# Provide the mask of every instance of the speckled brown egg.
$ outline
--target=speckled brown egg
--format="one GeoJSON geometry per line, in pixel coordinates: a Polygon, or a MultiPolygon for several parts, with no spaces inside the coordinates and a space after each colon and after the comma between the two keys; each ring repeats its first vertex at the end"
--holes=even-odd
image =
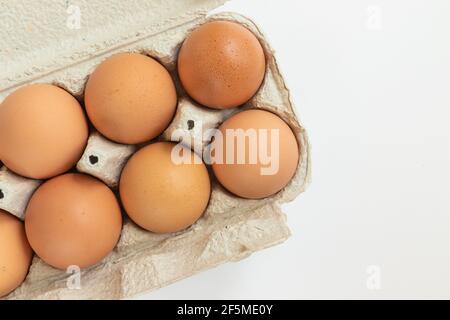
{"type": "Polygon", "coordinates": [[[200,218],[207,206],[210,195],[210,181],[206,166],[198,156],[189,149],[169,142],[159,142],[144,147],[131,157],[123,170],[120,181],[120,195],[124,208],[131,219],[144,229],[157,233],[176,232],[188,227],[200,218]],[[183,152],[188,161],[183,163],[176,159],[178,154],[183,156],[183,152]]]}
{"type": "Polygon", "coordinates": [[[51,266],[61,269],[65,269],[69,266],[74,265],[84,268],[94,265],[107,256],[114,248],[120,236],[122,224],[121,212],[117,199],[111,190],[104,184],[98,180],[88,175],[71,173],[56,177],[42,184],[34,193],[27,207],[25,217],[25,230],[31,246],[38,256],[51,266]]]}
{"type": "Polygon", "coordinates": [[[40,179],[48,178],[62,173],[74,166],[81,156],[86,144],[88,136],[88,126],[82,108],[76,99],[64,90],[54,85],[42,84],[33,84],[21,88],[9,95],[0,106],[0,159],[11,170],[25,177],[40,179]]]}
{"type": "Polygon", "coordinates": [[[12,215],[0,209],[0,297],[7,295],[19,286],[24,280],[28,272],[32,257],[32,251],[26,237],[24,226],[22,222],[12,215]]]}
{"type": "Polygon", "coordinates": [[[141,143],[152,139],[159,135],[168,126],[174,115],[176,109],[177,97],[175,87],[171,77],[167,70],[155,60],[145,55],[132,53],[123,53],[112,56],[99,65],[91,75],[87,83],[85,93],[85,103],[88,116],[98,131],[111,140],[122,143],[131,144],[141,143]]]}
{"type": "Polygon", "coordinates": [[[193,31],[184,42],[180,50],[178,58],[178,71],[183,87],[190,96],[199,103],[212,108],[223,109],[236,107],[248,101],[257,91],[263,80],[265,72],[265,58],[263,49],[260,43],[253,33],[238,23],[226,21],[214,21],[205,24],[193,31]]]}
{"type": "Polygon", "coordinates": [[[240,197],[254,199],[260,199],[273,195],[286,186],[295,174],[299,159],[299,148],[293,132],[289,126],[279,117],[271,112],[253,109],[240,112],[225,121],[219,128],[220,133],[212,143],[212,153],[216,158],[212,166],[214,173],[218,180],[227,190],[240,197]]]}

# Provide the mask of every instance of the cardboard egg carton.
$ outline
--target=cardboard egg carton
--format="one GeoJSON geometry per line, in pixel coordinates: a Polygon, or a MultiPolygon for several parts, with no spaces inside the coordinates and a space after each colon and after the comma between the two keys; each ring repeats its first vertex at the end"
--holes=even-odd
{"type": "MultiPolygon", "coordinates": [[[[290,125],[296,136],[300,149],[300,159],[295,176],[285,188],[273,196],[260,200],[248,200],[234,196],[221,187],[211,173],[212,193],[208,208],[201,219],[185,231],[169,234],[155,234],[141,229],[125,216],[122,234],[117,246],[111,254],[98,264],[81,272],[81,288],[75,289],[68,284],[71,274],[50,267],[35,255],[26,281],[6,298],[13,299],[106,299],[125,298],[159,288],[225,262],[241,260],[254,252],[282,242],[291,235],[284,216],[280,209],[280,204],[292,200],[306,188],[310,179],[310,151],[307,135],[297,116],[284,80],[279,70],[273,51],[256,25],[250,20],[236,13],[224,13],[208,16],[207,12],[227,1],[223,0],[119,1],[95,0],[76,1],[81,17],[81,29],[70,29],[67,24],[78,9],[66,7],[65,1],[44,0],[31,6],[24,0],[14,1],[0,0],[0,11],[5,17],[0,18],[0,59],[4,70],[0,70],[0,102],[9,94],[20,86],[31,83],[52,83],[66,89],[82,103],[84,87],[88,77],[99,63],[113,54],[121,52],[138,52],[154,57],[168,69],[176,83],[178,94],[178,108],[173,121],[157,140],[171,140],[174,130],[182,130],[192,138],[193,147],[202,149],[209,144],[202,135],[203,130],[217,127],[235,112],[249,108],[262,108],[276,113],[290,125]],[[178,49],[188,34],[203,23],[212,20],[228,20],[240,23],[249,29],[258,37],[265,51],[267,66],[264,82],[256,95],[244,107],[228,110],[213,110],[198,105],[187,96],[180,85],[176,72],[176,61],[178,49]]],[[[140,146],[123,145],[109,141],[92,129],[85,151],[74,170],[97,177],[116,191],[121,171],[127,160],[140,146]]],[[[42,181],[21,178],[4,167],[0,171],[0,207],[22,219],[29,198],[42,181]]]]}

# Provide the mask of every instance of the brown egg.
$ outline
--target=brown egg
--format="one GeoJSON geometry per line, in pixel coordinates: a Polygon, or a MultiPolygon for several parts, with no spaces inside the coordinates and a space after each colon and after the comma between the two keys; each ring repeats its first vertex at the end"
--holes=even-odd
{"type": "Polygon", "coordinates": [[[244,198],[259,199],[273,195],[285,187],[295,174],[299,159],[299,148],[295,137],[289,126],[280,118],[271,112],[260,110],[248,110],[239,113],[226,120],[219,128],[221,135],[216,137],[212,144],[212,155],[220,160],[212,165],[213,170],[219,182],[227,189],[234,194],[244,198]]]}
{"type": "Polygon", "coordinates": [[[0,159],[11,170],[23,176],[38,179],[48,178],[62,173],[74,166],[81,156],[86,144],[88,136],[88,126],[82,109],[78,101],[67,92],[56,86],[44,84],[34,84],[20,88],[7,97],[0,106],[0,159]]]}
{"type": "Polygon", "coordinates": [[[112,56],[99,65],[89,78],[85,92],[85,103],[88,116],[98,131],[111,140],[122,143],[135,144],[150,140],[161,134],[171,121],[175,113],[177,100],[176,91],[172,78],[166,69],[154,59],[140,54],[124,53],[112,56]]]}
{"type": "Polygon", "coordinates": [[[61,269],[65,269],[72,264],[84,268],[91,266],[100,261],[112,251],[120,237],[122,222],[120,207],[114,194],[107,186],[98,180],[87,175],[70,173],[56,177],[42,184],[33,195],[26,210],[25,221],[26,233],[31,246],[38,256],[51,266],[61,269]]]}
{"type": "Polygon", "coordinates": [[[28,272],[32,257],[32,251],[26,237],[23,223],[15,217],[0,209],[0,297],[7,295],[19,286],[24,280],[28,272]]]}
{"type": "Polygon", "coordinates": [[[215,21],[204,24],[192,32],[183,43],[178,56],[178,71],[183,87],[190,96],[199,103],[212,108],[223,109],[236,107],[248,101],[257,91],[263,80],[265,72],[265,58],[263,49],[257,38],[246,28],[234,22],[222,21],[215,21]]]}
{"type": "Polygon", "coordinates": [[[210,193],[210,182],[207,170],[201,159],[189,149],[167,142],[160,142],[146,146],[133,155],[126,165],[122,173],[120,181],[120,195],[125,210],[133,221],[145,229],[158,233],[173,232],[182,230],[188,227],[201,217],[208,204],[210,193]],[[176,155],[172,156],[172,149],[175,155],[178,149],[185,154],[191,163],[176,163],[176,155]]]}

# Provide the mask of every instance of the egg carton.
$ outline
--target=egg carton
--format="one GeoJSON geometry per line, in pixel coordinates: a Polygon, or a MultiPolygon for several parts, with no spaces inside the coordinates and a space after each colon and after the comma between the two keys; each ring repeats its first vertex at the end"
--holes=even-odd
{"type": "MultiPolygon", "coordinates": [[[[242,259],[254,252],[284,242],[290,235],[285,216],[280,209],[281,204],[292,200],[306,188],[310,180],[310,149],[306,131],[300,123],[287,88],[276,61],[273,51],[260,30],[251,20],[236,13],[224,13],[208,15],[209,11],[227,1],[222,0],[118,1],[96,0],[73,1],[77,6],[69,8],[65,1],[43,0],[31,6],[26,0],[13,1],[0,0],[0,60],[4,70],[0,70],[0,101],[20,86],[31,83],[50,83],[62,87],[73,95],[82,103],[84,87],[89,76],[98,64],[115,53],[124,52],[138,52],[156,58],[169,70],[176,84],[178,95],[178,107],[173,121],[157,140],[170,141],[174,130],[182,130],[191,137],[196,151],[209,145],[202,135],[203,130],[216,127],[237,111],[250,108],[263,109],[276,113],[290,125],[299,143],[300,160],[294,177],[285,188],[273,196],[259,200],[242,199],[231,194],[222,187],[211,173],[212,191],[208,208],[202,217],[187,230],[169,234],[155,234],[139,228],[125,214],[122,235],[114,251],[97,265],[81,271],[81,287],[75,289],[67,284],[72,274],[50,267],[35,255],[25,282],[5,299],[107,299],[126,298],[156,289],[223,263],[242,259]],[[227,20],[239,23],[251,30],[262,43],[267,62],[265,79],[257,94],[244,106],[229,110],[213,110],[198,105],[188,97],[179,83],[176,71],[177,53],[183,41],[190,32],[205,22],[214,20],[227,20]],[[81,29],[73,30],[66,26],[71,15],[81,13],[81,29]]],[[[107,140],[92,128],[85,152],[73,170],[92,175],[103,181],[116,192],[121,171],[127,160],[140,146],[118,144],[107,140]]],[[[42,181],[23,178],[3,167],[0,171],[0,207],[23,220],[29,198],[42,181]]]]}

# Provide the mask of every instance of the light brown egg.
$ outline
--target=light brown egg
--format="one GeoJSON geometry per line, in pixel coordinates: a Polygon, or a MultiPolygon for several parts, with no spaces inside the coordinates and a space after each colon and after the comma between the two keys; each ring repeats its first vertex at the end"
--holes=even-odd
{"type": "Polygon", "coordinates": [[[114,248],[120,236],[122,224],[121,212],[117,199],[111,190],[104,184],[98,180],[87,175],[70,173],[56,177],[42,184],[33,195],[26,210],[25,221],[26,233],[31,246],[38,256],[51,266],[61,269],[65,269],[69,266],[74,265],[84,268],[94,265],[108,255],[114,248]]]}
{"type": "Polygon", "coordinates": [[[74,166],[81,156],[86,144],[88,136],[88,126],[82,108],[76,99],[67,92],[56,86],[44,84],[34,84],[20,88],[7,97],[0,106],[0,159],[9,169],[23,176],[38,179],[48,178],[62,173],[74,166]]]}
{"type": "Polygon", "coordinates": [[[219,182],[227,189],[234,194],[244,198],[259,199],[273,195],[285,187],[295,174],[299,159],[299,148],[295,137],[289,126],[280,118],[271,112],[260,110],[249,110],[238,113],[227,120],[218,128],[223,139],[216,138],[212,144],[212,156],[222,159],[222,163],[213,163],[212,168],[219,182]],[[234,135],[227,136],[227,132],[234,135]],[[238,154],[243,155],[240,159],[238,154]]]}
{"type": "Polygon", "coordinates": [[[232,108],[245,103],[256,93],[263,80],[265,72],[265,58],[263,48],[254,34],[244,27],[234,22],[222,21],[215,21],[204,24],[192,32],[183,43],[178,56],[178,71],[183,87],[190,96],[199,103],[212,108],[221,109],[232,108]]]}
{"type": "Polygon", "coordinates": [[[141,143],[152,139],[159,135],[170,123],[175,113],[177,100],[176,91],[172,78],[166,69],[155,60],[144,55],[131,53],[125,53],[112,56],[99,65],[89,78],[85,92],[85,103],[88,116],[98,131],[111,140],[122,143],[133,144],[141,143]]]}
{"type": "Polygon", "coordinates": [[[191,162],[178,164],[171,155],[176,145],[168,142],[160,142],[146,146],[133,155],[126,165],[122,173],[120,181],[120,194],[123,206],[131,219],[143,228],[156,233],[162,233],[179,231],[188,227],[200,218],[207,206],[210,195],[210,181],[206,167],[199,157],[189,149],[178,146],[191,162]],[[194,160],[199,162],[194,164],[194,160]]]}
{"type": "Polygon", "coordinates": [[[28,272],[32,257],[32,251],[26,237],[23,223],[15,217],[0,209],[0,297],[7,295],[19,286],[24,280],[28,272]]]}

